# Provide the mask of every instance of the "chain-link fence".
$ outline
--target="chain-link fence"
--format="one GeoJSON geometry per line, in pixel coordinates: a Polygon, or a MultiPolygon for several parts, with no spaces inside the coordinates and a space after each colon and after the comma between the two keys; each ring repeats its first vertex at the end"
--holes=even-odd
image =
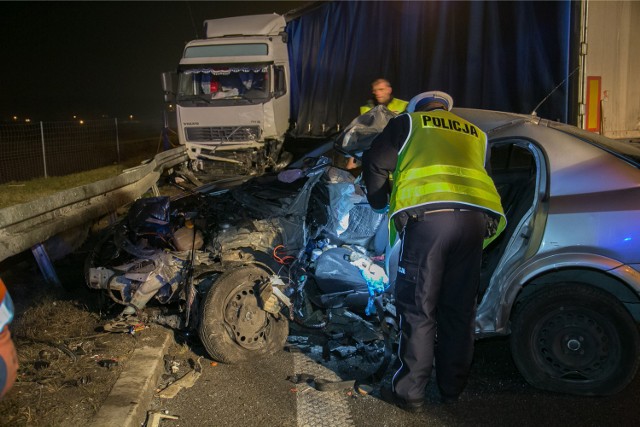
{"type": "Polygon", "coordinates": [[[123,133],[126,140],[150,136],[149,127],[138,124],[137,126],[127,121],[119,124],[117,119],[64,122],[41,122],[18,124],[0,124],[0,183],[24,180],[40,177],[58,176],[92,169],[120,162],[122,157],[123,133]]]}

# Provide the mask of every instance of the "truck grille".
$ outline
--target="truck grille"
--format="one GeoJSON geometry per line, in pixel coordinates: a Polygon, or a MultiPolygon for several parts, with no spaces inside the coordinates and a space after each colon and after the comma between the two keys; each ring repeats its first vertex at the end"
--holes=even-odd
{"type": "Polygon", "coordinates": [[[188,142],[235,142],[260,141],[260,130],[258,126],[243,126],[233,127],[186,127],[186,137],[188,142]]]}

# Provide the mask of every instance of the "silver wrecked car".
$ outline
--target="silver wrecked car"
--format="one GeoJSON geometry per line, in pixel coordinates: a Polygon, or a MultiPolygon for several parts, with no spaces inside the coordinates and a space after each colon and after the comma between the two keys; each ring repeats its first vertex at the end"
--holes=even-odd
{"type": "Polygon", "coordinates": [[[512,354],[518,368],[530,384],[543,389],[567,393],[589,395],[605,395],[618,392],[632,380],[638,368],[640,344],[637,326],[640,315],[640,149],[628,143],[616,141],[563,124],[536,117],[458,108],[456,113],[480,127],[488,134],[491,147],[492,176],[500,193],[509,224],[503,236],[486,250],[481,283],[481,300],[478,307],[476,329],[479,337],[510,333],[512,354]]]}
{"type": "MultiPolygon", "coordinates": [[[[356,156],[363,151],[392,115],[376,108],[360,117],[337,138],[285,171],[207,185],[181,199],[143,199],[131,208],[126,218],[109,229],[88,256],[86,274],[89,287],[106,290],[112,300],[126,306],[123,315],[142,315],[152,297],[162,304],[177,304],[179,309],[171,321],[158,319],[179,329],[196,329],[208,353],[216,360],[235,364],[272,353],[284,346],[290,326],[314,328],[331,337],[348,336],[370,354],[384,356],[377,373],[382,375],[389,362],[395,312],[390,291],[377,295],[382,288],[392,291],[397,252],[385,250],[386,230],[384,217],[373,212],[367,204],[361,183],[347,171],[334,167],[322,151],[331,148],[356,156]],[[387,263],[388,278],[380,272],[382,263],[387,263]]],[[[640,149],[536,116],[456,108],[454,112],[480,127],[490,136],[492,173],[508,220],[507,228],[484,252],[476,326],[478,338],[511,334],[512,355],[521,373],[533,386],[552,391],[585,395],[608,395],[620,391],[634,378],[640,359],[640,340],[637,327],[640,316],[640,149]]]]}

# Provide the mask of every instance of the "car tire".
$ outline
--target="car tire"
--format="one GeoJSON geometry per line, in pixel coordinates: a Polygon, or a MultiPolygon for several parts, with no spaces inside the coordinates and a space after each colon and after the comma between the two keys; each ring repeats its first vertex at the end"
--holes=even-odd
{"type": "Polygon", "coordinates": [[[288,320],[281,314],[268,313],[260,308],[257,287],[269,276],[264,269],[254,266],[243,266],[220,276],[207,293],[202,307],[199,331],[200,338],[208,353],[213,359],[223,363],[237,364],[269,355],[283,348],[288,335],[288,320]]]}
{"type": "Polygon", "coordinates": [[[610,294],[598,288],[578,283],[562,283],[541,289],[519,304],[514,314],[510,341],[512,354],[517,367],[526,380],[536,388],[562,393],[591,396],[616,394],[629,384],[634,377],[639,365],[640,343],[637,325],[622,304],[610,294]]]}

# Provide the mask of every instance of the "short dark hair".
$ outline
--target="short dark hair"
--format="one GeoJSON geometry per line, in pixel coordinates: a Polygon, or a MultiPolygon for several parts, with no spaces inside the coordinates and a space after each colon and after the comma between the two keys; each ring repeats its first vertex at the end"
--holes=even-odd
{"type": "Polygon", "coordinates": [[[383,78],[379,78],[375,80],[374,80],[371,85],[372,87],[378,84],[384,83],[385,84],[390,87],[391,87],[391,85],[389,81],[383,78]]]}

